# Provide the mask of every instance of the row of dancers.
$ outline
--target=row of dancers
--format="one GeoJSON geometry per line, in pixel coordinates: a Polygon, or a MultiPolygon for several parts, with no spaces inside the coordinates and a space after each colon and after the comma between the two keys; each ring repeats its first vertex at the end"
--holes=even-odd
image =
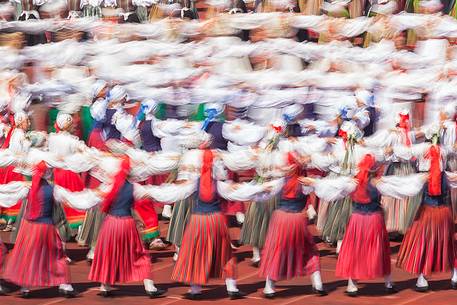
{"type": "Polygon", "coordinates": [[[21,209],[16,221],[17,235],[13,250],[7,255],[2,251],[3,278],[20,286],[22,296],[29,297],[31,287],[59,286],[59,292],[68,298],[76,294],[70,282],[69,268],[64,249],[62,226],[73,215],[85,215],[77,238],[93,246],[89,255],[92,260],[89,280],[101,283],[100,295],[109,296],[115,283],[143,281],[148,296],[156,297],[166,293],[154,285],[150,258],[144,248],[132,214],[133,209],[145,219],[153,214],[155,203],[173,204],[167,239],[176,245],[176,262],[170,277],[175,281],[190,284],[188,299],[198,299],[210,278],[224,278],[229,298],[236,299],[245,296],[236,286],[236,263],[222,206],[230,206],[242,214],[241,202],[251,202],[245,218],[238,216],[242,223],[241,242],[253,246],[253,263],[259,263],[259,274],[265,279],[264,296],[275,298],[275,282],[305,275],[311,276],[313,293],[326,295],[320,272],[319,253],[308,227],[308,217],[316,217],[312,197],[320,198],[317,223],[325,241],[337,243],[339,254],[336,269],[336,276],[348,279],[347,295],[358,295],[357,281],[384,278],[386,293],[396,293],[392,278],[389,242],[386,220],[390,230],[405,233],[396,264],[399,268],[418,276],[415,290],[426,291],[430,288],[426,278],[435,272],[452,272],[450,286],[457,289],[457,276],[453,219],[449,195],[457,183],[457,177],[453,169],[456,137],[455,104],[447,101],[439,106],[439,117],[429,125],[412,130],[409,113],[405,110],[395,114],[396,122],[391,128],[375,130],[376,107],[370,106],[367,92],[355,92],[356,107],[340,109],[330,121],[302,119],[307,110],[299,103],[276,109],[281,114],[268,123],[261,125],[246,120],[247,109],[234,110],[219,103],[204,104],[204,121],[191,121],[183,118],[178,107],[166,106],[166,119],[157,119],[158,102],[144,99],[135,115],[131,114],[132,104],[128,102],[126,90],[99,80],[92,86],[94,101],[90,110],[95,123],[86,144],[74,135],[74,118],[70,113],[58,112],[53,133],[30,131],[30,120],[25,108],[9,107],[15,110],[3,124],[4,140],[0,154],[2,182],[0,186],[0,205],[5,209],[21,209]],[[232,120],[223,121],[224,115],[232,120]]]}

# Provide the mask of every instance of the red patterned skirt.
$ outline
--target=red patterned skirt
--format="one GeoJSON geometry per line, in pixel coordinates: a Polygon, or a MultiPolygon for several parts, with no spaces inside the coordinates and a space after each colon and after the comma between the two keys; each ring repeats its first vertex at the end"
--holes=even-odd
{"type": "Polygon", "coordinates": [[[397,266],[410,273],[429,275],[434,272],[446,272],[452,269],[454,265],[455,252],[454,237],[454,225],[451,210],[449,206],[436,206],[422,205],[418,215],[411,227],[406,233],[400,248],[397,261],[397,266]]]}
{"type": "Polygon", "coordinates": [[[259,272],[260,276],[276,281],[283,279],[288,279],[299,276],[308,275],[320,270],[319,253],[312,236],[307,227],[307,219],[304,213],[293,213],[280,210],[273,211],[273,214],[269,226],[265,244],[263,249],[260,270],[259,272]]]}
{"type": "Polygon", "coordinates": [[[144,248],[134,221],[133,217],[119,217],[107,215],[100,230],[95,250],[95,254],[89,275],[89,280],[106,284],[123,283],[143,280],[151,277],[152,267],[150,257],[144,248]]]}
{"type": "Polygon", "coordinates": [[[391,273],[391,267],[389,241],[384,219],[382,211],[368,213],[361,213],[353,212],[350,218],[339,254],[336,269],[336,276],[338,277],[355,279],[360,280],[368,280],[383,277],[391,273]]]}
{"type": "Polygon", "coordinates": [[[236,268],[236,258],[232,256],[231,242],[226,222],[225,216],[221,213],[213,213],[209,214],[192,214],[189,222],[186,226],[178,258],[172,274],[172,279],[175,281],[190,284],[202,285],[207,283],[210,278],[235,278],[236,268]]]}
{"type": "Polygon", "coordinates": [[[53,225],[31,222],[24,219],[22,221],[20,230],[14,247],[8,258],[4,274],[4,278],[22,287],[41,287],[56,286],[61,284],[70,283],[70,272],[69,267],[66,262],[61,240],[56,229],[53,225]]]}
{"type": "MultiPolygon", "coordinates": [[[[145,198],[136,201],[134,205],[134,210],[137,215],[141,220],[143,225],[141,229],[142,240],[150,240],[156,238],[160,236],[159,224],[158,215],[155,209],[155,205],[162,205],[162,203],[157,202],[151,199],[145,198]]],[[[169,175],[167,173],[162,175],[155,175],[150,177],[145,181],[141,184],[150,185],[160,185],[163,183],[165,183],[169,175]]]]}
{"type": "MultiPolygon", "coordinates": [[[[69,170],[54,168],[54,182],[55,184],[65,188],[70,191],[74,192],[78,192],[84,190],[84,183],[80,175],[69,170]]],[[[77,229],[83,223],[85,215],[85,211],[80,211],[72,208],[64,204],[63,208],[67,219],[71,229],[77,229]]]]}
{"type": "MultiPolygon", "coordinates": [[[[24,177],[22,174],[14,172],[15,167],[11,165],[4,168],[0,168],[0,184],[6,184],[15,181],[24,181],[24,177]]],[[[1,208],[1,214],[5,219],[15,221],[20,211],[22,203],[22,199],[14,205],[8,208],[1,208]]]]}

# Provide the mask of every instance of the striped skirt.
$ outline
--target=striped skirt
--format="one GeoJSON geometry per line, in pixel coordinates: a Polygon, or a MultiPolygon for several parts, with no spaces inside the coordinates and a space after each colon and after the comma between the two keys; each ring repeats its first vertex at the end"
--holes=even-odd
{"type": "Polygon", "coordinates": [[[329,207],[330,205],[331,204],[327,201],[320,200],[317,212],[317,220],[316,227],[318,231],[322,233],[324,229],[326,221],[327,221],[329,207]]]}
{"type": "Polygon", "coordinates": [[[343,239],[349,218],[351,214],[352,210],[352,201],[350,197],[346,197],[346,198],[335,201],[328,204],[328,214],[322,231],[322,235],[324,240],[330,243],[334,243],[338,241],[343,239]]]}
{"type": "Polygon", "coordinates": [[[194,202],[193,195],[183,200],[176,202],[174,205],[169,225],[167,236],[167,241],[181,248],[185,228],[189,220],[194,202]]]}
{"type": "MultiPolygon", "coordinates": [[[[0,169],[0,184],[6,184],[15,181],[23,181],[25,180],[23,175],[14,171],[15,167],[11,165],[0,169]]],[[[16,204],[8,208],[0,208],[0,216],[8,221],[15,222],[20,212],[22,204],[22,200],[19,200],[16,204]]]]}
{"type": "MultiPolygon", "coordinates": [[[[381,199],[381,204],[384,210],[385,215],[386,227],[388,232],[398,232],[404,234],[409,226],[412,224],[421,202],[421,193],[415,196],[403,199],[397,199],[383,195],[381,199]]],[[[388,175],[403,176],[412,174],[416,172],[416,170],[410,162],[396,162],[391,165],[388,170],[388,175]]]]}
{"type": "Polygon", "coordinates": [[[390,251],[388,234],[386,230],[384,219],[382,211],[368,213],[358,213],[356,212],[351,215],[339,254],[335,272],[337,277],[348,278],[360,280],[368,280],[383,277],[391,273],[390,251]]]}
{"type": "Polygon", "coordinates": [[[136,227],[135,220],[131,217],[116,217],[111,215],[107,215],[102,225],[96,247],[93,261],[89,275],[89,280],[107,284],[124,283],[143,280],[151,277],[152,267],[150,257],[144,248],[136,227]]]}
{"type": "MultiPolygon", "coordinates": [[[[101,211],[99,206],[95,206],[86,212],[81,228],[77,236],[76,235],[76,240],[80,246],[86,246],[95,247],[98,237],[101,226],[106,215],[101,211]]],[[[89,188],[97,188],[101,183],[99,180],[89,175],[85,176],[89,188]]]]}
{"type": "Polygon", "coordinates": [[[276,281],[283,279],[288,279],[299,276],[308,275],[320,270],[319,253],[312,236],[307,227],[307,219],[305,214],[301,213],[292,213],[280,210],[276,210],[272,216],[262,255],[260,270],[260,276],[276,281]]]}
{"type": "Polygon", "coordinates": [[[41,287],[56,286],[61,284],[70,283],[70,271],[65,259],[62,242],[54,226],[50,224],[45,224],[30,222],[24,219],[21,225],[21,229],[18,235],[15,246],[8,258],[4,274],[4,278],[22,287],[41,287]]]}
{"type": "Polygon", "coordinates": [[[446,272],[452,269],[454,265],[455,252],[454,235],[454,224],[452,218],[451,210],[449,206],[440,206],[434,207],[426,205],[422,205],[417,218],[410,229],[406,233],[400,248],[397,260],[397,266],[410,273],[429,275],[435,272],[446,272]]]}
{"type": "Polygon", "coordinates": [[[240,235],[240,242],[245,245],[248,245],[259,248],[263,248],[268,230],[270,222],[271,216],[276,208],[278,198],[274,197],[269,200],[262,202],[253,202],[251,203],[247,212],[245,221],[242,227],[240,235]]]}
{"type": "Polygon", "coordinates": [[[106,215],[101,211],[99,206],[96,206],[87,211],[82,225],[78,235],[77,234],[76,240],[80,246],[84,246],[95,247],[97,242],[98,237],[101,226],[106,215]]]}
{"type": "Polygon", "coordinates": [[[182,244],[176,264],[172,273],[172,279],[175,281],[190,284],[203,285],[207,283],[210,278],[235,278],[236,266],[236,258],[232,256],[231,242],[225,217],[221,212],[209,214],[192,214],[183,236],[182,244]]]}

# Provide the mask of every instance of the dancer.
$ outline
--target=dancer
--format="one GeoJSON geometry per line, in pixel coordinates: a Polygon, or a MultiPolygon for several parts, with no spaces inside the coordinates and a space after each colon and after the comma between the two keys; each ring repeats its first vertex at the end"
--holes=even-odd
{"type": "Polygon", "coordinates": [[[320,272],[319,253],[313,239],[313,237],[307,228],[307,221],[306,214],[301,213],[306,203],[306,197],[303,193],[301,184],[299,182],[299,176],[302,165],[298,160],[298,156],[289,151],[287,157],[290,170],[285,179],[286,181],[279,197],[278,208],[273,213],[270,223],[262,256],[260,271],[260,275],[266,279],[265,287],[263,291],[266,298],[274,298],[275,294],[274,285],[276,281],[304,275],[311,275],[312,284],[314,293],[322,296],[327,294],[323,287],[320,272]]]}
{"type": "Polygon", "coordinates": [[[70,298],[77,294],[70,283],[70,272],[64,252],[62,241],[53,222],[53,215],[54,206],[58,201],[77,202],[82,198],[69,198],[66,192],[60,192],[59,187],[54,187],[48,182],[49,174],[46,164],[42,161],[35,167],[30,187],[27,182],[14,182],[0,186],[0,192],[7,202],[13,202],[17,199],[27,197],[27,205],[25,209],[25,213],[15,245],[8,259],[4,273],[4,278],[16,284],[21,286],[21,297],[26,298],[30,297],[30,287],[40,287],[59,286],[59,293],[65,297],[70,298]]]}
{"type": "Polygon", "coordinates": [[[383,277],[385,281],[386,293],[391,294],[396,292],[391,279],[391,268],[389,242],[382,211],[380,207],[380,194],[389,194],[397,198],[414,195],[420,192],[427,176],[419,174],[399,177],[392,176],[376,177],[377,165],[373,154],[365,154],[357,166],[358,172],[354,179],[346,177],[315,179],[306,178],[301,180],[304,184],[313,186],[318,197],[330,200],[350,195],[353,202],[351,213],[338,258],[336,269],[336,276],[348,278],[347,295],[353,297],[358,296],[357,280],[368,280],[383,277]]]}
{"type": "Polygon", "coordinates": [[[202,285],[206,284],[210,278],[225,278],[228,296],[232,299],[244,298],[244,293],[238,290],[235,278],[236,258],[232,256],[232,251],[225,217],[220,211],[220,198],[222,197],[228,200],[239,200],[243,201],[252,200],[255,196],[268,190],[272,185],[255,185],[244,183],[238,189],[219,181],[216,188],[216,179],[223,179],[223,172],[214,164],[214,152],[206,148],[200,155],[201,165],[201,171],[195,196],[195,204],[188,224],[185,230],[179,256],[172,274],[172,279],[179,282],[190,284],[190,291],[186,294],[186,298],[197,299],[201,297],[202,285]]]}
{"type": "Polygon", "coordinates": [[[415,289],[419,292],[425,292],[429,290],[429,285],[426,277],[435,272],[448,272],[452,270],[451,287],[457,289],[457,267],[455,259],[455,251],[454,224],[448,198],[450,187],[455,187],[456,173],[443,173],[447,153],[439,146],[440,133],[441,129],[435,128],[429,135],[428,139],[432,141],[431,145],[426,143],[418,149],[419,165],[420,170],[429,170],[429,178],[423,189],[422,202],[417,216],[411,227],[406,233],[400,247],[397,262],[397,266],[410,273],[418,275],[415,289]]]}

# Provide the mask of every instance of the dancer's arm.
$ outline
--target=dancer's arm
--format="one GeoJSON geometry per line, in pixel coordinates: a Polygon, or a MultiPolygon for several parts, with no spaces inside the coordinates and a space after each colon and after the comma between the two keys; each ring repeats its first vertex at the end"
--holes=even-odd
{"type": "Polygon", "coordinates": [[[217,181],[217,189],[220,196],[228,200],[233,201],[263,201],[268,199],[274,196],[280,192],[284,183],[284,179],[277,179],[262,183],[248,182],[235,184],[230,182],[224,181],[217,181]]]}
{"type": "Polygon", "coordinates": [[[7,208],[15,205],[18,201],[27,197],[31,186],[31,182],[19,181],[11,182],[7,184],[0,184],[0,207],[7,208]]]}
{"type": "Polygon", "coordinates": [[[424,184],[427,180],[427,174],[413,174],[406,176],[384,176],[379,179],[375,180],[375,184],[380,193],[384,195],[400,199],[405,197],[409,197],[417,195],[422,189],[424,184]]]}
{"type": "Polygon", "coordinates": [[[165,183],[157,186],[155,185],[146,185],[134,184],[134,196],[136,199],[149,198],[159,202],[168,203],[173,203],[178,201],[183,200],[191,196],[197,189],[197,180],[189,180],[182,183],[165,183]]]}
{"type": "Polygon", "coordinates": [[[357,182],[354,178],[345,176],[339,176],[341,177],[331,178],[315,179],[306,177],[299,180],[304,185],[303,190],[304,193],[308,193],[314,190],[316,196],[328,202],[333,201],[344,198],[353,192],[357,186],[357,182]],[[309,188],[312,187],[312,189],[309,188]]]}
{"type": "Polygon", "coordinates": [[[75,209],[80,210],[87,210],[93,207],[102,202],[103,199],[102,192],[98,190],[86,189],[82,191],[78,192],[73,192],[69,191],[62,187],[56,185],[53,192],[55,200],[60,203],[64,203],[75,209]]]}

